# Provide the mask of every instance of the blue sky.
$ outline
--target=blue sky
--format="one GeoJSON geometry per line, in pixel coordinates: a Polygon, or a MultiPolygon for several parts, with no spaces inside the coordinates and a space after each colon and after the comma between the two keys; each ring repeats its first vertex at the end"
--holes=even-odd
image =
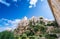
{"type": "Polygon", "coordinates": [[[44,18],[51,19],[53,20],[54,18],[51,11],[49,6],[47,0],[1,0],[0,3],[0,30],[2,31],[8,28],[10,28],[16,25],[13,24],[18,24],[16,22],[21,20],[19,19],[21,19],[25,16],[29,18],[32,18],[30,17],[34,16],[38,17],[43,16],[44,18]],[[8,22],[9,22],[9,23],[8,24],[8,22]]]}

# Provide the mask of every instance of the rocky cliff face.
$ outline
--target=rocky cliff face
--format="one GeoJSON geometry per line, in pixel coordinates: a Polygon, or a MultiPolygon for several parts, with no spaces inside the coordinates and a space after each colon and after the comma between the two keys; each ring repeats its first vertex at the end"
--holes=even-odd
{"type": "Polygon", "coordinates": [[[51,8],[53,15],[54,16],[56,21],[57,21],[57,22],[60,27],[60,0],[48,0],[48,2],[51,8]]]}

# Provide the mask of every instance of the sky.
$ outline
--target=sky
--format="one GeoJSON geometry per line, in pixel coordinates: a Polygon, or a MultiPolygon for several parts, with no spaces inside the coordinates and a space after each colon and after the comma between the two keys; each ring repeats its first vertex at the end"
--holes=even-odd
{"type": "Polygon", "coordinates": [[[54,20],[54,18],[49,6],[47,0],[0,0],[0,31],[2,31],[8,29],[14,29],[15,27],[16,25],[17,27],[18,22],[19,24],[20,19],[24,18],[25,16],[29,18],[31,18],[33,16],[39,17],[42,16],[45,18],[49,19],[54,20]]]}

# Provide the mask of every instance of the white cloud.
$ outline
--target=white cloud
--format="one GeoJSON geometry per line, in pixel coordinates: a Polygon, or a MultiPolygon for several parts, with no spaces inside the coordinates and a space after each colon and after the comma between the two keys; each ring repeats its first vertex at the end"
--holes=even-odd
{"type": "Polygon", "coordinates": [[[32,6],[36,7],[36,2],[37,4],[38,0],[30,0],[29,4],[30,3],[29,9],[30,8],[32,8],[32,6]]]}
{"type": "Polygon", "coordinates": [[[0,3],[7,5],[5,6],[10,6],[10,4],[2,0],[0,0],[0,3]]]}
{"type": "Polygon", "coordinates": [[[29,8],[30,8],[34,7],[30,5],[29,8]]]}
{"type": "Polygon", "coordinates": [[[15,2],[17,2],[17,0],[12,0],[15,2]]]}
{"type": "Polygon", "coordinates": [[[13,26],[17,26],[20,21],[20,19],[17,19],[13,20],[8,20],[8,23],[12,25],[13,26]]]}
{"type": "Polygon", "coordinates": [[[27,20],[27,17],[25,15],[24,20],[27,20]]]}
{"type": "Polygon", "coordinates": [[[6,27],[6,31],[7,30],[9,31],[13,29],[9,27],[6,27]]]}
{"type": "Polygon", "coordinates": [[[43,18],[45,19],[43,20],[54,21],[54,19],[43,18]]]}
{"type": "Polygon", "coordinates": [[[0,32],[6,30],[4,27],[0,27],[0,32]]]}
{"type": "Polygon", "coordinates": [[[5,22],[5,26],[8,26],[10,24],[6,23],[5,22]]]}
{"type": "Polygon", "coordinates": [[[12,20],[2,18],[1,20],[0,18],[0,26],[1,24],[0,28],[1,26],[4,27],[0,29],[0,31],[9,30],[13,29],[11,30],[13,30],[17,27],[19,22],[20,22],[20,19],[16,19],[12,20]]]}
{"type": "Polygon", "coordinates": [[[42,3],[44,0],[41,0],[42,3]]]}
{"type": "Polygon", "coordinates": [[[13,31],[13,29],[9,27],[0,27],[0,32],[6,30],[11,31],[9,30],[13,31]]]}

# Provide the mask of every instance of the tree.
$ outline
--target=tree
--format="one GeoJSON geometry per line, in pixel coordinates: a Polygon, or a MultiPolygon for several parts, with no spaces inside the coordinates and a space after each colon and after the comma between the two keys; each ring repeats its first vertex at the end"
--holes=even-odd
{"type": "Polygon", "coordinates": [[[47,34],[45,35],[46,39],[54,39],[58,38],[56,34],[47,34]]]}
{"type": "Polygon", "coordinates": [[[58,25],[56,21],[51,22],[53,23],[49,22],[48,22],[47,26],[51,26],[58,27],[58,25]]]}
{"type": "Polygon", "coordinates": [[[0,39],[14,39],[14,36],[13,32],[9,31],[2,31],[4,32],[0,32],[0,39]]]}

